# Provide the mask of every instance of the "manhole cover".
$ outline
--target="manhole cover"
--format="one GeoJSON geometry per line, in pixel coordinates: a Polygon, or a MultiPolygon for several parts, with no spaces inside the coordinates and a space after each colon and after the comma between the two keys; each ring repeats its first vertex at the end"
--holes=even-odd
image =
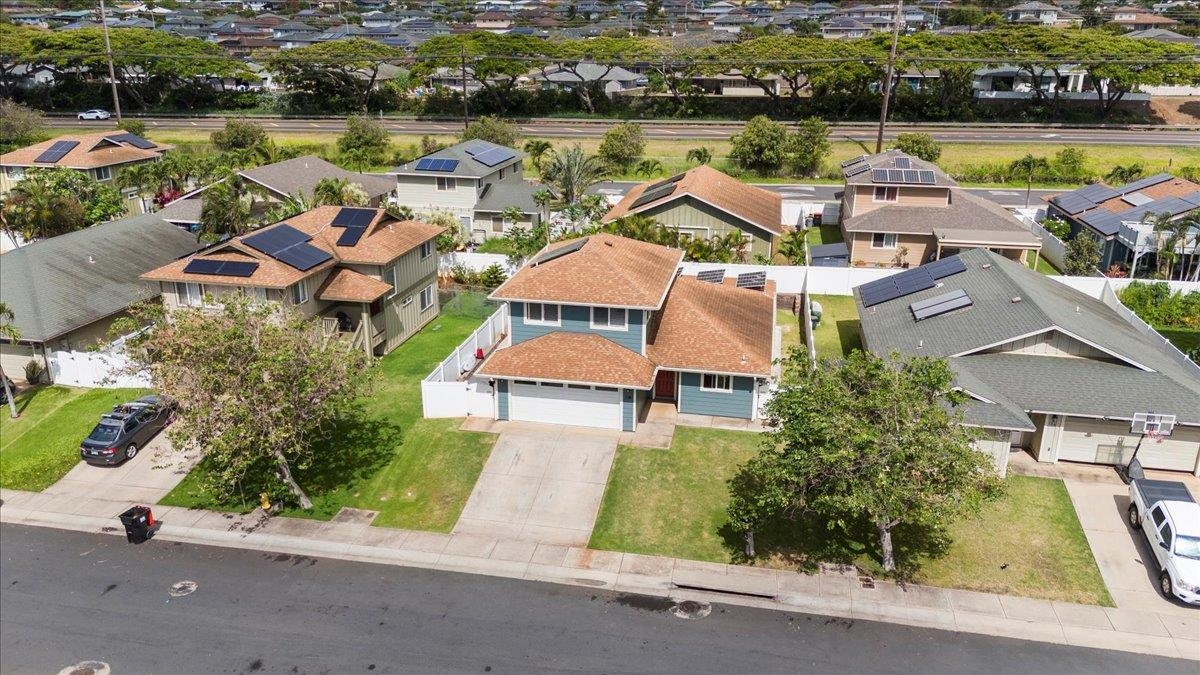
{"type": "Polygon", "coordinates": [[[678,618],[691,620],[705,618],[711,613],[712,609],[710,603],[687,600],[675,604],[670,610],[672,614],[678,618]]]}
{"type": "Polygon", "coordinates": [[[175,583],[170,589],[169,594],[173,597],[182,597],[193,593],[197,587],[197,582],[186,580],[175,583]]]}
{"type": "Polygon", "coordinates": [[[108,675],[112,672],[110,666],[106,663],[99,661],[83,661],[79,663],[65,668],[59,671],[58,675],[108,675]]]}

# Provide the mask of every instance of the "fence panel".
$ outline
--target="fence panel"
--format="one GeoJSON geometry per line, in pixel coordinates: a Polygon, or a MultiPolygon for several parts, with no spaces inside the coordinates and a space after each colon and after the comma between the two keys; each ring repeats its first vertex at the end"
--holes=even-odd
{"type": "Polygon", "coordinates": [[[149,387],[151,383],[148,373],[128,373],[128,361],[124,356],[116,353],[104,352],[51,351],[49,355],[50,373],[51,381],[57,384],[93,388],[128,388],[149,387]]]}
{"type": "Polygon", "coordinates": [[[494,264],[498,264],[510,277],[518,269],[509,263],[507,256],[500,254],[465,252],[458,252],[444,253],[439,256],[439,275],[448,276],[452,268],[457,265],[461,265],[474,272],[480,272],[494,264]]]}

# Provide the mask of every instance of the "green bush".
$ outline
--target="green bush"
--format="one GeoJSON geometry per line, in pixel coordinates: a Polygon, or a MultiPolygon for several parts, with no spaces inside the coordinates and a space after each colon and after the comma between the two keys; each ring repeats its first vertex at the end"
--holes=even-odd
{"type": "Polygon", "coordinates": [[[1151,283],[1133,282],[1119,293],[1120,301],[1145,321],[1156,328],[1181,329],[1200,329],[1200,292],[1193,291],[1185,294],[1181,291],[1172,293],[1168,284],[1164,282],[1151,283]]]}

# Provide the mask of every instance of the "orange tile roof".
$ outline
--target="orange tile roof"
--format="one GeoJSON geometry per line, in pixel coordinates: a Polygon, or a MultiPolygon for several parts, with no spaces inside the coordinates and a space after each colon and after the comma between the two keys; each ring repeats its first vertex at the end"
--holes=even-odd
{"type": "Polygon", "coordinates": [[[686,196],[698,199],[775,235],[782,234],[782,197],[778,193],[746,184],[706,165],[702,165],[686,171],[677,182],[675,190],[663,198],[634,207],[633,203],[652,185],[661,181],[650,181],[634,187],[602,219],[606,222],[634,213],[638,213],[686,196]]]}
{"type": "MultiPolygon", "coordinates": [[[[1135,191],[1155,200],[1171,197],[1179,197],[1200,191],[1200,185],[1182,178],[1174,177],[1166,181],[1135,191]]],[[[1125,201],[1119,196],[1102,202],[1097,206],[1114,213],[1121,213],[1136,207],[1125,201]]]]}
{"type": "MultiPolygon", "coordinates": [[[[679,250],[608,234],[590,235],[580,249],[536,265],[536,256],[490,295],[493,299],[560,303],[565,304],[613,306],[643,309],[659,309],[684,254],[679,250]]],[[[579,244],[577,239],[552,244],[545,250],[552,251],[563,246],[579,244]]]]}
{"type": "Polygon", "coordinates": [[[124,143],[104,142],[105,138],[127,133],[118,129],[113,130],[74,135],[61,136],[0,155],[0,165],[11,166],[42,167],[60,167],[78,169],[88,169],[156,159],[173,146],[159,144],[153,149],[141,149],[124,143]],[[79,141],[77,145],[57,162],[49,163],[36,163],[34,160],[58,141],[79,141]]]}
{"type": "Polygon", "coordinates": [[[477,372],[484,376],[632,387],[646,389],[652,385],[655,374],[655,364],[648,359],[599,335],[556,331],[495,351],[477,372]]]}
{"type": "Polygon", "coordinates": [[[766,292],[699,281],[696,277],[682,276],[676,280],[661,312],[654,315],[647,340],[647,356],[662,368],[768,376],[771,372],[775,316],[774,285],[769,283],[766,292]]]}
{"type": "Polygon", "coordinates": [[[329,301],[373,302],[392,290],[390,284],[347,268],[336,268],[330,273],[316,293],[317,299],[329,301]]]}

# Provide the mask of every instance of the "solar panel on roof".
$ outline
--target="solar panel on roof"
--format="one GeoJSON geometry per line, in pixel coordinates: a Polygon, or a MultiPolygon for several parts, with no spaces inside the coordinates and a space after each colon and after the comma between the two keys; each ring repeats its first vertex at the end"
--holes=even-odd
{"type": "Polygon", "coordinates": [[[366,227],[376,215],[376,210],[371,208],[351,207],[342,207],[332,220],[331,225],[337,227],[366,227]]]}
{"type": "Polygon", "coordinates": [[[910,305],[910,309],[914,316],[915,320],[919,321],[941,315],[954,310],[970,306],[974,303],[967,293],[961,289],[957,289],[910,305]]]}
{"type": "Polygon", "coordinates": [[[1095,206],[1095,202],[1084,196],[1073,193],[1069,193],[1055,197],[1053,203],[1069,215],[1075,215],[1095,206]]]}
{"type": "Polygon", "coordinates": [[[240,277],[250,277],[260,264],[252,261],[231,261],[202,258],[197,258],[190,261],[183,270],[184,273],[194,274],[217,275],[240,277]]]}
{"type": "Polygon", "coordinates": [[[286,224],[282,224],[244,238],[243,243],[261,252],[302,271],[309,269],[332,258],[330,254],[307,243],[312,237],[286,224]]]}
{"type": "Polygon", "coordinates": [[[897,169],[907,169],[911,168],[910,158],[906,157],[897,157],[894,162],[897,169]]]}
{"type": "Polygon", "coordinates": [[[497,146],[487,141],[480,139],[472,139],[464,143],[463,146],[464,151],[469,155],[473,156],[491,149],[497,146]]]}
{"type": "Polygon", "coordinates": [[[844,169],[860,162],[864,161],[869,155],[861,155],[854,158],[841,162],[840,166],[844,169]]]}
{"type": "Polygon", "coordinates": [[[531,267],[542,264],[579,250],[588,242],[589,237],[583,237],[572,241],[557,248],[545,252],[535,258],[531,263],[531,267]]]}
{"type": "Polygon", "coordinates": [[[856,176],[871,170],[870,164],[862,163],[849,168],[845,172],[845,178],[856,176]]]}
{"type": "Polygon", "coordinates": [[[903,171],[904,182],[907,183],[915,184],[919,183],[919,173],[917,170],[913,170],[909,169],[903,171]]]}
{"type": "Polygon", "coordinates": [[[931,185],[936,183],[936,179],[934,171],[930,170],[918,170],[918,182],[921,184],[931,185]]]}
{"type": "Polygon", "coordinates": [[[118,142],[128,144],[140,149],[151,149],[157,147],[154,143],[142,137],[132,133],[126,133],[105,137],[109,140],[118,142]]]}
{"type": "Polygon", "coordinates": [[[1168,173],[1160,173],[1148,177],[1137,180],[1120,187],[1116,190],[1112,190],[1117,194],[1111,195],[1122,194],[1139,190],[1162,183],[1173,178],[1172,174],[1168,173]]]}
{"type": "Polygon", "coordinates": [[[1200,191],[1198,191],[1181,197],[1179,198],[1195,206],[1200,206],[1200,191]]]}
{"type": "Polygon", "coordinates": [[[927,270],[918,267],[896,275],[892,277],[893,278],[901,296],[907,295],[931,288],[935,286],[936,282],[927,270]]]}
{"type": "Polygon", "coordinates": [[[53,163],[60,160],[73,149],[79,145],[79,141],[64,141],[57,141],[39,155],[34,160],[35,163],[53,163]]]}
{"type": "Polygon", "coordinates": [[[872,169],[872,182],[877,183],[884,183],[888,182],[888,170],[884,169],[872,169]]]}
{"type": "Polygon", "coordinates": [[[899,292],[896,287],[895,282],[889,277],[865,284],[861,285],[859,288],[861,298],[865,307],[870,307],[899,297],[899,292]]]}
{"type": "Polygon", "coordinates": [[[966,270],[966,265],[956,255],[931,262],[920,266],[928,272],[933,279],[938,280],[962,272],[966,270]]]}
{"type": "Polygon", "coordinates": [[[418,160],[414,168],[419,171],[453,172],[457,168],[459,161],[455,159],[431,158],[423,158],[418,160]]]}
{"type": "Polygon", "coordinates": [[[347,226],[342,232],[336,243],[339,246],[352,247],[356,245],[366,231],[366,226],[347,226]]]}
{"type": "Polygon", "coordinates": [[[630,206],[631,209],[663,198],[672,194],[678,186],[674,183],[671,183],[652,190],[647,190],[640,195],[630,206]]]}
{"type": "Polygon", "coordinates": [[[652,184],[646,188],[647,191],[661,188],[667,185],[679,182],[683,178],[685,174],[681,173],[652,184]]]}
{"type": "Polygon", "coordinates": [[[724,269],[711,269],[709,270],[704,270],[697,273],[697,279],[703,282],[719,284],[723,282],[725,271],[724,269]]]}
{"type": "Polygon", "coordinates": [[[516,157],[518,153],[508,148],[498,146],[475,155],[474,160],[488,167],[493,167],[499,164],[510,160],[516,157]]]}
{"type": "Polygon", "coordinates": [[[767,276],[765,271],[752,272],[739,274],[736,279],[736,286],[739,288],[765,288],[767,276]]]}
{"type": "Polygon", "coordinates": [[[333,258],[330,254],[307,243],[300,243],[276,253],[273,257],[301,271],[305,271],[333,258]]]}
{"type": "Polygon", "coordinates": [[[894,183],[904,183],[904,171],[897,169],[888,169],[888,181],[894,183]]]}

